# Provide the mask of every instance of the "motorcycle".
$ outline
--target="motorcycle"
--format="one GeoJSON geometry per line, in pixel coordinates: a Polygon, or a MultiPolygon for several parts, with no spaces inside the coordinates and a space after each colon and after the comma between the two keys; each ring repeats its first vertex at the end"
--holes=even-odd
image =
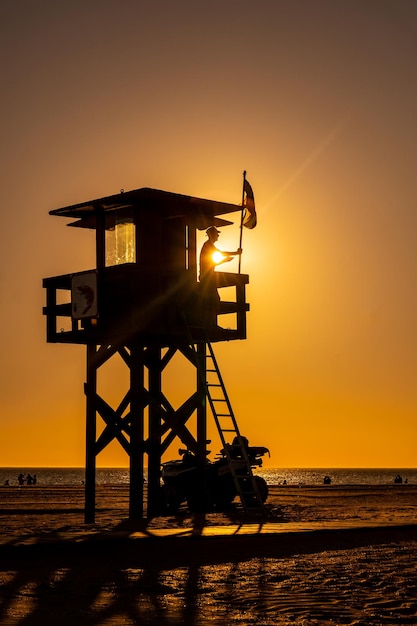
{"type": "MultiPolygon", "coordinates": [[[[182,459],[172,460],[162,464],[162,498],[166,513],[176,513],[182,504],[186,502],[190,512],[223,511],[230,507],[238,492],[230,470],[228,456],[233,460],[236,474],[243,483],[248,472],[246,460],[242,456],[242,448],[234,442],[229,446],[228,455],[224,449],[220,451],[218,458],[214,461],[206,460],[203,466],[197,462],[195,454],[190,450],[182,449],[178,451],[182,459]]],[[[258,446],[248,446],[246,438],[241,437],[245,445],[248,460],[251,468],[262,466],[262,457],[270,452],[267,448],[258,446]]],[[[262,502],[266,501],[268,494],[268,485],[262,477],[255,475],[254,477],[262,502]]]]}

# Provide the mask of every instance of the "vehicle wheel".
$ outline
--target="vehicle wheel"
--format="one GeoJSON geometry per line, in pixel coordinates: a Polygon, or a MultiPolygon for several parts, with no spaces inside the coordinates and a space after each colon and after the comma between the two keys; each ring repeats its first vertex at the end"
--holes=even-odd
{"type": "Polygon", "coordinates": [[[266,482],[263,478],[259,476],[255,476],[255,479],[261,499],[263,503],[265,502],[268,496],[268,492],[269,492],[267,483],[266,482]]]}
{"type": "Polygon", "coordinates": [[[221,494],[217,494],[215,502],[216,509],[219,511],[224,511],[230,508],[233,501],[235,499],[236,493],[219,493],[221,494]]]}
{"type": "Polygon", "coordinates": [[[215,485],[215,489],[213,495],[213,502],[217,510],[222,511],[229,509],[231,505],[237,494],[236,489],[232,480],[231,477],[227,477],[220,480],[218,480],[215,485]]]}
{"type": "Polygon", "coordinates": [[[163,485],[161,488],[161,502],[163,510],[168,514],[177,514],[178,510],[182,503],[182,500],[173,488],[163,485]]]}
{"type": "Polygon", "coordinates": [[[187,496],[187,502],[188,508],[191,513],[199,513],[210,512],[213,508],[213,500],[211,492],[209,488],[205,489],[201,488],[199,489],[193,489],[187,496]]]}

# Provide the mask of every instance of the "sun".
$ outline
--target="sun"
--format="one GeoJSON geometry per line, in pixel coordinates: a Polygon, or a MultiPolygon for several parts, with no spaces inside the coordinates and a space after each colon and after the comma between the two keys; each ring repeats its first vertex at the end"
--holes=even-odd
{"type": "Polygon", "coordinates": [[[215,251],[212,255],[212,257],[213,261],[216,265],[220,263],[225,259],[225,255],[221,252],[219,251],[215,251]]]}

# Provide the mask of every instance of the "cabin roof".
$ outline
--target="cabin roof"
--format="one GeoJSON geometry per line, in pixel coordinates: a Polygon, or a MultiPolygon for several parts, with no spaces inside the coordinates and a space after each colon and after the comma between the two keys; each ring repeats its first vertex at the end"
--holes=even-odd
{"type": "Polygon", "coordinates": [[[48,214],[72,218],[78,220],[67,225],[72,226],[95,229],[97,225],[97,216],[104,216],[106,229],[113,227],[116,221],[131,221],[141,212],[152,213],[157,219],[170,219],[178,217],[183,217],[187,223],[199,229],[204,229],[211,225],[221,226],[233,223],[218,216],[240,211],[242,207],[238,205],[193,197],[149,188],[143,188],[121,193],[53,210],[48,214]]]}

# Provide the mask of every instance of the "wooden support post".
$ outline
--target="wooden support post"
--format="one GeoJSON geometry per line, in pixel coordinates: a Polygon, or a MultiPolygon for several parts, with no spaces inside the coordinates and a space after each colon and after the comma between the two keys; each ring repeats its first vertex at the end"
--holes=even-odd
{"type": "Polygon", "coordinates": [[[139,519],[143,518],[144,485],[143,481],[144,477],[144,465],[143,461],[144,453],[144,408],[146,403],[144,396],[145,392],[144,385],[144,346],[135,342],[131,347],[130,380],[130,390],[131,394],[130,407],[130,482],[129,505],[129,515],[130,519],[139,519]]]}
{"type": "Polygon", "coordinates": [[[160,514],[160,483],[161,461],[161,415],[160,398],[162,383],[162,378],[161,349],[157,347],[149,347],[147,353],[148,358],[147,360],[149,376],[149,393],[152,399],[158,401],[149,403],[149,428],[148,471],[148,509],[147,516],[152,517],[160,514]]]}
{"type": "Polygon", "coordinates": [[[103,208],[97,208],[96,213],[96,266],[98,270],[105,268],[106,261],[105,240],[105,214],[103,208]]]}
{"type": "Polygon", "coordinates": [[[196,505],[198,510],[204,511],[208,488],[207,481],[206,465],[207,453],[207,403],[206,399],[207,389],[206,385],[207,377],[207,371],[206,354],[207,348],[206,343],[199,343],[196,347],[196,356],[198,361],[196,364],[197,381],[196,382],[198,396],[196,434],[197,436],[197,457],[198,469],[201,482],[201,490],[199,496],[200,501],[196,505]]]}
{"type": "Polygon", "coordinates": [[[87,378],[85,386],[86,400],[86,459],[85,482],[85,523],[94,523],[95,519],[95,480],[96,458],[95,443],[96,445],[96,405],[95,401],[97,382],[97,373],[95,361],[96,350],[96,346],[91,344],[87,344],[87,378]]]}
{"type": "Polygon", "coordinates": [[[55,286],[48,284],[47,288],[47,292],[46,297],[48,314],[47,319],[47,341],[53,342],[55,339],[57,331],[56,324],[56,307],[57,303],[56,294],[56,290],[55,286]]]}
{"type": "Polygon", "coordinates": [[[238,282],[236,285],[236,292],[237,314],[237,332],[238,336],[242,338],[246,338],[246,291],[244,282],[238,282]]]}
{"type": "Polygon", "coordinates": [[[197,407],[197,428],[196,430],[198,451],[197,456],[201,463],[205,463],[207,447],[207,421],[206,398],[206,380],[207,376],[206,371],[206,344],[204,343],[197,344],[196,355],[198,360],[198,364],[196,368],[197,378],[197,391],[200,400],[197,407]]]}

